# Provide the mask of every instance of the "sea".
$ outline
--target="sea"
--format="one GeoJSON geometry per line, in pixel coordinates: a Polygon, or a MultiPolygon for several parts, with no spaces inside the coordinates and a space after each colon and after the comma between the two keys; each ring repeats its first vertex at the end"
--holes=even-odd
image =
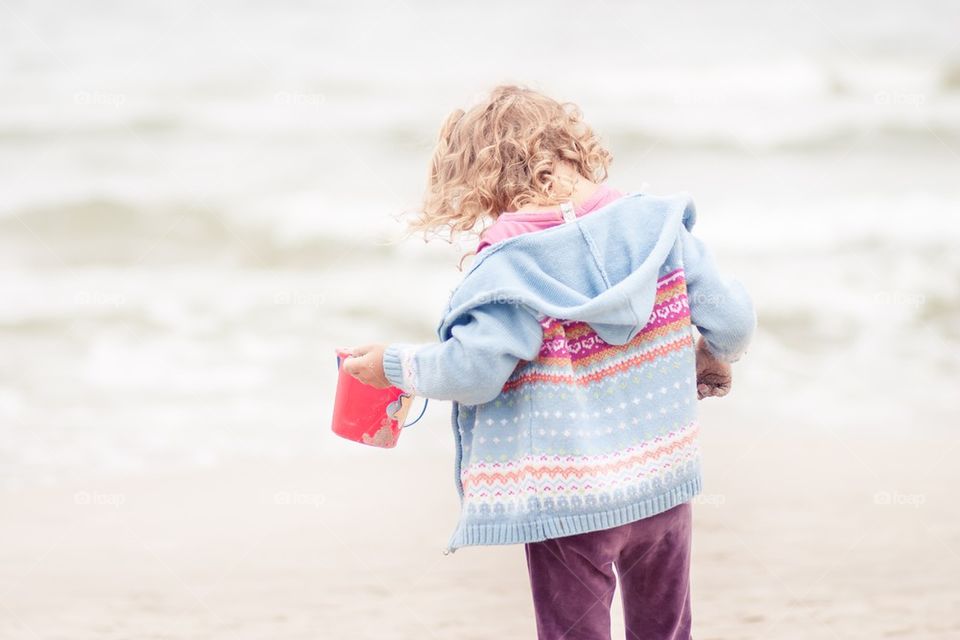
{"type": "MultiPolygon", "coordinates": [[[[723,271],[745,283],[755,298],[759,323],[755,341],[735,369],[732,395],[705,403],[710,421],[755,425],[757,429],[829,429],[854,437],[948,431],[960,425],[960,3],[946,1],[626,2],[493,2],[97,1],[8,0],[0,15],[0,487],[55,483],[75,473],[149,473],[253,459],[284,460],[391,454],[336,438],[330,431],[338,346],[433,341],[439,316],[474,240],[406,236],[403,221],[418,208],[438,127],[453,109],[473,105],[498,83],[523,84],[577,105],[614,155],[608,182],[622,191],[689,192],[698,206],[697,234],[708,244],[723,271]]],[[[394,451],[411,456],[450,451],[449,406],[435,401],[394,451]]]]}

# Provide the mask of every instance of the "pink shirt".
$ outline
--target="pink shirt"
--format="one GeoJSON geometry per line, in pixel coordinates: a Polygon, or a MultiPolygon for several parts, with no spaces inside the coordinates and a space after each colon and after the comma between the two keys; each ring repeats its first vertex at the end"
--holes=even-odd
{"type": "MultiPolygon", "coordinates": [[[[481,234],[481,240],[477,248],[478,253],[484,248],[507,238],[525,233],[546,229],[562,223],[563,218],[559,210],[546,210],[526,213],[508,212],[502,213],[496,221],[481,234]]],[[[620,192],[605,185],[601,184],[592,195],[575,208],[575,216],[580,217],[600,208],[623,196],[620,192]]]]}

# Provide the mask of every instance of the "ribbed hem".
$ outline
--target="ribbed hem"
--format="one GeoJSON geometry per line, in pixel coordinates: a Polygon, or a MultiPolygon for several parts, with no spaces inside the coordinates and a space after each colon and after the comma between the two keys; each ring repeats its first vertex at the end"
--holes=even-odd
{"type": "Polygon", "coordinates": [[[463,546],[518,544],[538,541],[615,527],[655,515],[688,501],[701,492],[702,477],[698,471],[696,476],[664,493],[641,502],[602,512],[564,516],[544,517],[534,521],[496,524],[459,525],[448,544],[447,551],[453,551],[463,546]]]}
{"type": "Polygon", "coordinates": [[[385,349],[383,357],[383,367],[385,376],[391,384],[402,389],[404,388],[403,371],[401,356],[402,345],[398,344],[391,344],[385,349]]]}

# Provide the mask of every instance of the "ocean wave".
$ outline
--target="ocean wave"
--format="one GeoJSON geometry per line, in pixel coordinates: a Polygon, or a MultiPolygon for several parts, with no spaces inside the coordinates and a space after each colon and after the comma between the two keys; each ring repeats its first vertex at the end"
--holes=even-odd
{"type": "MultiPolygon", "coordinates": [[[[227,203],[211,201],[208,205],[169,203],[142,204],[118,199],[79,199],[13,209],[0,214],[0,263],[18,266],[58,267],[75,265],[230,264],[253,268],[312,268],[372,261],[378,263],[414,257],[423,261],[443,260],[445,265],[453,263],[472,245],[465,237],[452,246],[440,240],[424,245],[418,236],[404,238],[402,220],[389,213],[389,206],[346,209],[339,205],[325,205],[316,198],[284,200],[278,196],[257,205],[254,212],[245,212],[227,203]],[[338,212],[332,220],[328,211],[338,212]]],[[[950,265],[960,224],[960,218],[947,216],[936,226],[905,225],[899,211],[954,211],[955,199],[906,196],[897,198],[860,196],[851,200],[790,201],[779,206],[776,224],[756,225],[756,221],[770,217],[760,201],[745,209],[739,200],[704,215],[704,224],[714,223],[708,234],[716,248],[726,255],[762,260],[771,256],[799,260],[806,258],[828,260],[845,256],[860,256],[869,260],[890,261],[907,251],[918,260],[950,265]]]]}
{"type": "Polygon", "coordinates": [[[753,133],[748,130],[741,132],[734,128],[692,134],[651,128],[626,127],[605,130],[604,137],[615,140],[619,149],[645,151],[653,148],[664,149],[744,153],[761,151],[766,152],[815,153],[849,149],[854,143],[864,149],[889,149],[937,147],[944,144],[960,147],[960,124],[955,128],[942,123],[932,126],[922,123],[884,123],[875,125],[851,122],[841,125],[826,125],[808,130],[753,133]]]}
{"type": "MultiPolygon", "coordinates": [[[[597,126],[603,138],[614,142],[618,149],[646,151],[652,148],[697,151],[742,153],[746,150],[813,154],[848,149],[853,143],[864,149],[927,149],[945,145],[960,149],[960,122],[915,118],[872,121],[851,116],[848,120],[805,125],[793,124],[775,128],[718,124],[697,129],[679,121],[666,125],[618,122],[597,126]]],[[[199,129],[172,119],[148,119],[125,124],[55,129],[12,127],[0,128],[0,141],[10,145],[63,144],[70,141],[89,141],[101,144],[111,140],[130,141],[132,135],[169,144],[171,135],[181,138],[189,134],[191,141],[182,141],[182,152],[189,152],[191,145],[224,142],[243,147],[250,134],[249,128],[226,130],[199,129]]],[[[398,122],[377,128],[369,125],[345,126],[334,132],[300,132],[296,130],[274,131],[269,134],[266,146],[281,149],[288,146],[322,148],[343,144],[358,145],[391,152],[428,148],[434,132],[432,128],[410,123],[398,122]]],[[[257,143],[263,145],[262,137],[257,143]]]]}
{"type": "MultiPolygon", "coordinates": [[[[700,89],[693,92],[669,87],[626,95],[586,111],[588,119],[604,138],[644,148],[654,144],[669,148],[708,150],[735,150],[747,144],[773,151],[813,152],[844,148],[852,141],[870,145],[929,145],[960,143],[960,67],[944,69],[938,89],[923,86],[899,88],[897,84],[857,87],[844,80],[824,80],[825,88],[778,95],[700,89]]],[[[414,148],[430,148],[443,110],[423,97],[417,104],[389,109],[389,96],[373,95],[339,101],[329,99],[320,107],[302,111],[275,108],[265,96],[251,95],[249,101],[193,104],[190,109],[149,107],[114,110],[108,113],[64,113],[59,108],[27,114],[0,108],[0,139],[12,151],[31,154],[33,145],[57,145],[135,141],[184,154],[211,144],[243,147],[251,144],[276,149],[355,144],[379,152],[404,152],[414,148]]],[[[583,95],[592,95],[588,86],[583,95]]]]}
{"type": "Polygon", "coordinates": [[[113,200],[85,200],[22,210],[0,217],[0,246],[4,246],[2,261],[20,265],[48,266],[93,265],[116,266],[141,264],[226,263],[257,268],[312,268],[353,261],[361,255],[368,260],[387,259],[395,255],[397,246],[360,232],[347,235],[320,234],[302,235],[297,238],[283,237],[268,223],[229,219],[224,212],[193,206],[146,207],[113,200]]]}

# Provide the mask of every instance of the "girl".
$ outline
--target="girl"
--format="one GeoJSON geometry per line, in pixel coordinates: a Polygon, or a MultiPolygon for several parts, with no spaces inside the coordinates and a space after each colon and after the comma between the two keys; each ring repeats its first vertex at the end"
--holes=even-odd
{"type": "Polygon", "coordinates": [[[355,348],[343,367],[361,381],[378,387],[394,385],[414,395],[451,401],[456,450],[455,477],[462,508],[448,551],[469,545],[524,543],[540,638],[610,638],[610,603],[619,578],[629,638],[671,639],[690,638],[689,571],[692,499],[702,488],[695,399],[726,394],[731,382],[729,365],[744,353],[756,323],[751,299],[739,283],[722,278],[703,243],[691,234],[696,212],[689,197],[621,193],[603,184],[611,157],[574,107],[521,87],[500,86],[483,103],[466,112],[457,109],[443,125],[432,161],[423,211],[410,227],[425,231],[447,228],[452,238],[484,224],[475,261],[451,295],[438,329],[439,343],[372,345],[355,348]]]}

